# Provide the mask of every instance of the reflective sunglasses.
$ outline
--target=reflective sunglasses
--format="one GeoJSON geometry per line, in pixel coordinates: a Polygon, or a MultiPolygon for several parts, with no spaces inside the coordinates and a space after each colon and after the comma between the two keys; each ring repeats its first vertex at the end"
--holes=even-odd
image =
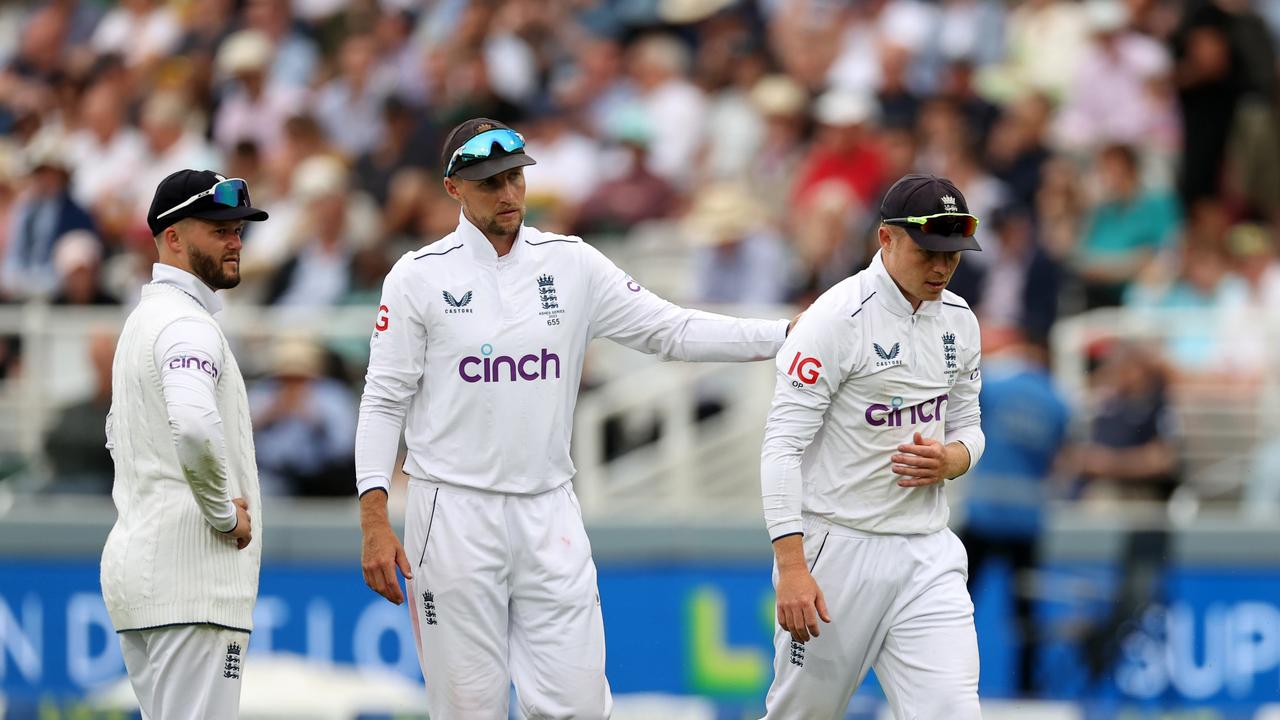
{"type": "Polygon", "coordinates": [[[501,128],[480,133],[469,139],[453,153],[446,168],[445,177],[450,176],[461,166],[490,157],[494,145],[498,146],[508,154],[525,148],[524,138],[518,133],[509,129],[501,128]]]}
{"type": "Polygon", "coordinates": [[[249,206],[249,200],[246,181],[239,178],[232,178],[219,181],[207,190],[192,196],[178,205],[156,216],[159,219],[190,205],[202,198],[212,196],[214,202],[229,207],[249,206]]]}
{"type": "Polygon", "coordinates": [[[931,215],[883,219],[884,223],[901,225],[908,224],[917,226],[927,235],[973,237],[979,224],[979,219],[974,215],[962,213],[939,213],[931,215]]]}

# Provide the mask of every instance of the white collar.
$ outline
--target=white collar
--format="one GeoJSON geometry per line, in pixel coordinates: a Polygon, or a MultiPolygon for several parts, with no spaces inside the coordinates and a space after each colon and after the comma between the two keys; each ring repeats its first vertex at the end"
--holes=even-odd
{"type": "Polygon", "coordinates": [[[517,236],[511,250],[507,255],[500,258],[489,239],[460,210],[459,223],[456,231],[459,237],[473,254],[476,259],[491,264],[499,261],[512,262],[516,253],[516,249],[525,233],[527,227],[522,224],[518,231],[517,236]]]}
{"type": "Polygon", "coordinates": [[[222,311],[222,304],[215,291],[194,275],[186,271],[171,265],[156,262],[153,266],[153,282],[171,285],[193,297],[212,315],[222,311]]]}
{"type": "Polygon", "coordinates": [[[883,250],[879,250],[873,258],[868,268],[874,279],[874,290],[877,298],[881,304],[895,314],[903,316],[919,315],[932,316],[939,314],[941,301],[922,301],[918,309],[914,310],[899,286],[892,278],[884,265],[882,257],[883,250]]]}

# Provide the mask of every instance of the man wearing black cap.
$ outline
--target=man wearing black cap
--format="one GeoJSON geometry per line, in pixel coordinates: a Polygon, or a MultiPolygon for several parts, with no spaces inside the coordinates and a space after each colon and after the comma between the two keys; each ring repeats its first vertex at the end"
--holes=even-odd
{"type": "Polygon", "coordinates": [[[944,178],[909,174],[891,187],[881,205],[880,250],[868,268],[828,290],[810,307],[777,356],[778,380],[763,444],[761,470],[764,513],[775,553],[778,628],[775,633],[775,679],[766,699],[767,719],[840,719],[869,668],[873,667],[897,718],[967,720],[980,718],[977,690],[978,657],[971,602],[966,589],[967,559],[959,540],[947,529],[948,511],[943,483],[964,473],[980,459],[985,443],[979,424],[980,350],[978,321],[963,299],[944,289],[960,261],[960,251],[980,249],[973,236],[977,225],[957,187],[944,178]]]}
{"type": "Polygon", "coordinates": [[[396,571],[404,573],[433,720],[496,720],[508,717],[509,686],[514,682],[523,714],[529,718],[606,718],[613,706],[605,672],[604,636],[594,566],[571,481],[570,434],[586,346],[593,337],[608,337],[633,348],[668,358],[699,361],[748,361],[773,357],[785,336],[788,321],[738,319],[680,308],[652,295],[582,239],[543,232],[524,225],[524,166],[532,164],[520,135],[495,120],[473,119],[449,134],[442,158],[445,190],[462,205],[457,231],[401,259],[387,276],[375,327],[357,434],[356,459],[364,540],[362,561],[366,584],[398,605],[403,599],[396,571]],[[387,494],[407,413],[405,471],[410,477],[403,547],[387,521],[387,494]]]}
{"type": "Polygon", "coordinates": [[[119,517],[106,542],[100,566],[104,601],[119,637],[126,666],[144,718],[237,718],[241,672],[257,596],[261,542],[253,543],[254,531],[261,532],[260,495],[245,386],[227,341],[213,316],[222,308],[214,291],[238,285],[241,236],[246,222],[265,220],[268,214],[251,206],[246,183],[207,171],[181,170],[165,178],[157,188],[147,218],[160,258],[121,334],[113,361],[112,400],[105,433],[116,469],[113,496],[119,517]]]}

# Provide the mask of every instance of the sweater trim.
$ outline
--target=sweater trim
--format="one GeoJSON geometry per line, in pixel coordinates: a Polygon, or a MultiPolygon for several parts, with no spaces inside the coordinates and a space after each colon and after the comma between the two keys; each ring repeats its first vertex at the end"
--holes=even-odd
{"type": "Polygon", "coordinates": [[[194,626],[203,626],[216,628],[251,634],[251,630],[249,629],[216,623],[202,622],[193,622],[191,623],[171,623],[141,627],[135,627],[119,629],[116,630],[117,634],[128,632],[135,632],[194,626]]]}

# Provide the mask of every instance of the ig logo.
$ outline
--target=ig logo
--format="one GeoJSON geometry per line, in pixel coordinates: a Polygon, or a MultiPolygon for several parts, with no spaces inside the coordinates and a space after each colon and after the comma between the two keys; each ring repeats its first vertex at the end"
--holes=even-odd
{"type": "Polygon", "coordinates": [[[806,385],[814,385],[820,376],[821,362],[814,357],[802,357],[802,352],[797,352],[786,374],[799,378],[792,381],[792,385],[797,388],[802,387],[802,383],[806,385]]]}

